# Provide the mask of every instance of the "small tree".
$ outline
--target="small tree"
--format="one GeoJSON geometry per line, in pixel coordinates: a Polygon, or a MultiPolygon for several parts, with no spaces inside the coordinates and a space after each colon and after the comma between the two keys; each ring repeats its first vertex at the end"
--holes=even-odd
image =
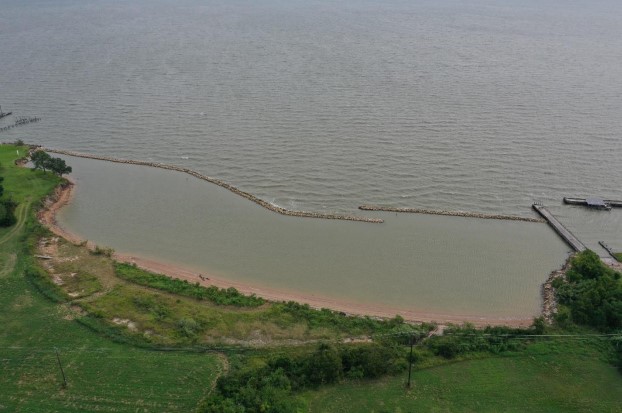
{"type": "Polygon", "coordinates": [[[330,384],[340,380],[343,374],[343,369],[341,357],[334,347],[325,343],[321,343],[316,351],[311,356],[307,367],[309,380],[314,385],[330,384]]]}
{"type": "Polygon", "coordinates": [[[65,160],[64,160],[60,158],[51,158],[49,162],[49,166],[50,170],[60,176],[64,174],[71,173],[73,169],[69,166],[67,166],[65,160]]]}
{"type": "Polygon", "coordinates": [[[32,154],[31,159],[34,165],[34,169],[40,169],[44,171],[44,172],[49,168],[51,159],[52,159],[50,155],[43,151],[37,151],[32,154]]]}
{"type": "Polygon", "coordinates": [[[40,169],[45,172],[49,170],[56,174],[60,176],[72,172],[72,168],[69,166],[67,166],[65,160],[58,158],[52,158],[50,155],[43,151],[37,151],[30,157],[34,165],[34,169],[40,169]]]}

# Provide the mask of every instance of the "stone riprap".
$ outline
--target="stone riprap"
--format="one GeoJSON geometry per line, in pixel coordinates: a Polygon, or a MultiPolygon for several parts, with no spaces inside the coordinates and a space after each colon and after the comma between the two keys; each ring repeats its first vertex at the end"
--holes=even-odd
{"type": "Polygon", "coordinates": [[[329,219],[355,221],[373,223],[383,223],[384,220],[377,218],[371,218],[352,215],[346,215],[305,211],[289,210],[273,204],[259,198],[232,185],[218,179],[207,176],[188,168],[155,162],[122,159],[55,149],[37,147],[37,150],[43,150],[47,152],[63,155],[100,160],[118,163],[129,164],[153,167],[181,172],[222,187],[259,205],[267,209],[280,214],[290,216],[310,218],[329,219]]]}
{"type": "Polygon", "coordinates": [[[544,220],[536,218],[524,217],[509,215],[489,214],[472,212],[436,210],[416,208],[409,208],[391,207],[368,205],[361,205],[358,209],[368,211],[378,211],[402,213],[413,213],[424,214],[439,215],[488,219],[507,220],[544,223],[544,220]]]}

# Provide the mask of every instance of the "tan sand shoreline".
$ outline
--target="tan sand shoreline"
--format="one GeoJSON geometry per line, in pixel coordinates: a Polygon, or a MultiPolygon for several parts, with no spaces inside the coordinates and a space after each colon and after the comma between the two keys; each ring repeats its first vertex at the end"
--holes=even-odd
{"type": "MultiPolygon", "coordinates": [[[[528,326],[533,322],[532,318],[500,318],[445,314],[415,311],[387,306],[357,303],[344,300],[282,290],[243,283],[215,277],[206,273],[188,269],[179,265],[162,262],[148,258],[133,256],[122,253],[115,253],[113,257],[118,261],[135,264],[141,268],[157,273],[172,277],[199,283],[206,286],[215,286],[221,288],[233,287],[244,294],[253,294],[271,301],[293,301],[305,304],[317,309],[326,308],[352,315],[389,318],[399,315],[409,322],[431,322],[460,324],[466,322],[479,326],[493,325],[520,326],[528,326]]],[[[71,201],[74,193],[75,183],[70,181],[66,184],[58,187],[55,192],[46,202],[43,209],[38,213],[39,220],[55,234],[77,244],[84,242],[79,236],[61,227],[56,220],[56,213],[71,201]]],[[[96,246],[87,241],[87,247],[92,248],[96,246]]]]}

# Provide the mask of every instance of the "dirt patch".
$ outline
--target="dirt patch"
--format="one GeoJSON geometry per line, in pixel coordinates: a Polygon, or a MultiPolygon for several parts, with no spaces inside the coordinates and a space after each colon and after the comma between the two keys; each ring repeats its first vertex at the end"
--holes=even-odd
{"type": "Polygon", "coordinates": [[[136,323],[128,319],[124,319],[116,318],[116,317],[111,320],[114,324],[127,326],[127,328],[131,331],[137,331],[137,328],[136,323]]]}
{"type": "Polygon", "coordinates": [[[13,308],[16,309],[26,308],[32,306],[32,302],[33,300],[31,295],[29,294],[24,294],[26,295],[21,295],[16,298],[13,303],[13,308]]]}

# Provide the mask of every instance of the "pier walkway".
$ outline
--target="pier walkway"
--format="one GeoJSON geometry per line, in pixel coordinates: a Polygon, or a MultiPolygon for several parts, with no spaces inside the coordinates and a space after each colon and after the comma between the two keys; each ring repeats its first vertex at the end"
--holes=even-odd
{"type": "Polygon", "coordinates": [[[604,205],[611,207],[622,207],[622,201],[618,200],[609,200],[605,199],[601,200],[596,198],[582,198],[564,197],[563,200],[564,204],[577,205],[592,206],[594,200],[598,200],[604,203],[604,205]]]}
{"type": "Polygon", "coordinates": [[[534,210],[540,214],[555,231],[561,238],[577,252],[582,252],[588,248],[580,241],[551,214],[543,205],[537,204],[533,204],[532,206],[534,210]]]}

